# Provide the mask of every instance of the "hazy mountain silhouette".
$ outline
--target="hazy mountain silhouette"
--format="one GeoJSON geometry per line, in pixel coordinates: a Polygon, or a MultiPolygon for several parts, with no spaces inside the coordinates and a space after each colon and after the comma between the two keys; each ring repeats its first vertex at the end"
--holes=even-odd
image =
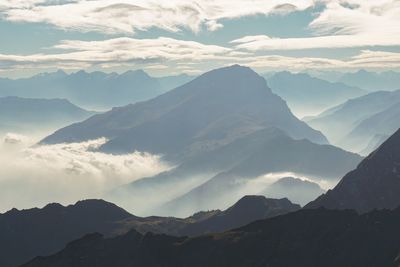
{"type": "Polygon", "coordinates": [[[284,71],[275,74],[271,77],[267,79],[267,83],[271,87],[272,91],[286,100],[289,106],[294,113],[303,115],[317,114],[325,110],[330,107],[340,104],[349,99],[360,96],[368,92],[356,87],[349,86],[342,83],[334,83],[312,77],[305,73],[299,73],[297,74],[284,71]]]}
{"type": "MultiPolygon", "coordinates": [[[[360,97],[349,100],[342,104],[332,108],[320,114],[319,116],[306,119],[307,123],[316,129],[320,130],[327,136],[329,140],[335,144],[340,144],[351,131],[363,121],[379,113],[384,111],[394,105],[400,103],[400,90],[391,92],[383,91],[371,93],[360,97]]],[[[362,143],[361,146],[363,148],[367,146],[369,139],[366,143],[362,143]]],[[[351,147],[346,147],[347,149],[351,149],[351,147]]]]}
{"type": "Polygon", "coordinates": [[[218,211],[200,212],[190,217],[184,219],[168,217],[153,217],[142,218],[132,215],[113,204],[100,200],[87,200],[65,207],[59,204],[50,204],[42,209],[17,210],[15,209],[0,215],[0,250],[2,251],[0,259],[0,266],[5,267],[17,266],[38,255],[45,256],[60,250],[69,242],[91,232],[98,232],[110,236],[125,234],[133,228],[144,234],[150,231],[157,233],[166,233],[174,235],[195,235],[223,231],[242,226],[256,220],[276,216],[297,210],[301,207],[285,199],[267,199],[261,196],[246,196],[226,211],[218,211]]]}
{"type": "Polygon", "coordinates": [[[344,83],[352,86],[356,86],[363,89],[372,91],[391,90],[400,90],[400,73],[392,71],[388,71],[379,73],[371,72],[364,70],[360,70],[353,73],[346,73],[338,80],[344,83]]]}
{"type": "Polygon", "coordinates": [[[294,202],[299,204],[304,205],[308,203],[316,198],[325,192],[320,186],[316,183],[301,179],[292,177],[285,177],[280,179],[272,184],[268,186],[262,191],[261,190],[260,195],[264,195],[271,198],[279,198],[286,197],[290,200],[294,202]]]}
{"type": "Polygon", "coordinates": [[[310,267],[325,266],[329,267],[346,266],[360,267],[369,266],[381,266],[394,267],[399,265],[400,231],[400,210],[388,211],[375,211],[361,216],[352,211],[339,211],[320,209],[314,210],[303,210],[265,220],[258,221],[238,229],[218,234],[206,235],[190,238],[150,234],[143,235],[133,230],[125,235],[110,239],[106,239],[99,234],[90,234],[79,240],[72,242],[63,250],[49,257],[37,257],[23,267],[70,267],[83,266],[87,267],[126,266],[150,267],[154,266],[177,267],[189,266],[194,267],[206,266],[211,267],[276,266],[291,266],[310,267]]]}
{"type": "Polygon", "coordinates": [[[238,139],[226,145],[207,152],[199,153],[186,159],[184,163],[172,170],[152,177],[139,180],[115,190],[110,197],[115,201],[121,201],[121,198],[136,209],[135,202],[149,195],[155,196],[147,200],[145,208],[154,207],[153,213],[165,215],[186,216],[198,210],[205,210],[215,208],[225,208],[231,205],[239,198],[246,194],[256,194],[263,189],[248,188],[247,183],[251,182],[259,176],[269,173],[280,172],[291,172],[300,173],[315,178],[337,180],[350,170],[356,167],[361,160],[360,156],[329,145],[319,145],[306,140],[293,140],[278,129],[270,128],[257,131],[238,139]]]}
{"type": "Polygon", "coordinates": [[[186,75],[156,78],[150,76],[142,70],[130,71],[121,74],[111,73],[110,74],[98,71],[89,73],[82,70],[77,72],[69,74],[62,71],[58,71],[53,73],[44,73],[28,78],[14,80],[8,79],[0,79],[0,96],[15,96],[33,98],[65,98],[76,104],[86,107],[98,109],[107,109],[116,106],[126,105],[132,103],[149,99],[161,94],[192,79],[192,77],[186,75]]]}
{"type": "Polygon", "coordinates": [[[281,98],[273,94],[267,86],[264,79],[248,68],[236,65],[230,67],[214,70],[204,74],[192,81],[165,94],[148,101],[113,109],[112,111],[97,115],[81,123],[72,125],[60,130],[44,139],[42,143],[53,143],[79,141],[101,137],[107,137],[111,140],[103,146],[103,151],[124,153],[136,150],[163,154],[180,158],[224,145],[248,134],[264,128],[275,127],[281,129],[296,140],[306,138],[316,143],[327,143],[324,136],[293,116],[286,104],[281,98]]]}
{"type": "Polygon", "coordinates": [[[396,209],[400,204],[400,130],[399,130],[386,141],[375,151],[362,161],[356,169],[350,172],[341,180],[337,186],[306,206],[306,208],[312,208],[323,207],[333,209],[354,209],[360,212],[367,212],[376,209],[396,209]]]}
{"type": "Polygon", "coordinates": [[[74,122],[84,120],[95,113],[91,112],[74,105],[65,99],[34,99],[14,97],[2,97],[0,100],[0,131],[6,131],[31,132],[40,128],[54,128],[69,124],[74,122]]]}
{"type": "Polygon", "coordinates": [[[384,140],[383,138],[387,137],[393,134],[396,130],[400,128],[400,102],[393,105],[383,111],[376,114],[360,122],[340,143],[343,147],[351,147],[358,144],[357,150],[361,151],[366,154],[368,154],[377,148],[384,140]],[[368,144],[367,146],[364,144],[368,144]]]}

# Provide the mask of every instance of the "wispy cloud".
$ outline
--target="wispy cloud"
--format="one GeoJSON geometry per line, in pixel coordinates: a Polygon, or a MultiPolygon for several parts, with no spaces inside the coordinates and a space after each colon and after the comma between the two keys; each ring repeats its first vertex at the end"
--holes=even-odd
{"type": "Polygon", "coordinates": [[[160,0],[82,0],[69,1],[63,0],[58,1],[44,0],[6,0],[0,6],[0,10],[3,10],[4,18],[10,21],[35,22],[47,23],[63,29],[81,31],[95,31],[107,33],[133,33],[138,30],[145,30],[154,27],[173,32],[177,32],[183,29],[189,29],[196,33],[203,28],[212,31],[222,28],[221,20],[236,18],[258,14],[287,13],[297,10],[303,10],[313,5],[314,1],[308,0],[287,1],[283,0],[216,0],[212,1],[208,0],[189,1],[185,0],[172,0],[168,1],[160,0]]]}
{"type": "Polygon", "coordinates": [[[113,64],[122,65],[129,65],[145,63],[157,64],[170,61],[176,62],[183,61],[201,62],[208,60],[230,59],[232,49],[214,45],[207,45],[192,41],[185,41],[162,37],[154,39],[139,39],[123,37],[99,41],[90,41],[68,40],[62,41],[52,48],[59,49],[58,53],[24,55],[8,55],[0,54],[0,69],[35,67],[40,68],[56,67],[61,68],[87,68],[93,66],[109,66],[113,64]]]}
{"type": "Polygon", "coordinates": [[[21,69],[59,68],[68,69],[83,69],[93,67],[108,68],[124,66],[135,67],[139,65],[145,69],[153,70],[171,68],[179,72],[195,74],[208,70],[207,62],[212,62],[215,67],[229,65],[237,63],[259,69],[286,69],[293,70],[316,69],[347,69],[370,68],[400,68],[400,53],[392,52],[365,50],[361,50],[357,55],[343,59],[316,57],[296,57],[277,55],[261,55],[250,52],[239,51],[232,48],[213,45],[206,45],[198,42],[178,40],[171,38],[160,37],[155,39],[139,39],[124,37],[98,41],[65,40],[51,48],[58,50],[48,54],[16,55],[0,55],[0,70],[21,69]]]}
{"type": "Polygon", "coordinates": [[[325,7],[310,24],[309,27],[315,36],[298,38],[277,38],[265,35],[247,36],[231,41],[237,48],[256,51],[314,49],[317,48],[343,48],[356,47],[379,46],[400,46],[400,2],[391,0],[351,0],[345,1],[339,0],[337,1],[319,1],[324,3],[325,7]]]}

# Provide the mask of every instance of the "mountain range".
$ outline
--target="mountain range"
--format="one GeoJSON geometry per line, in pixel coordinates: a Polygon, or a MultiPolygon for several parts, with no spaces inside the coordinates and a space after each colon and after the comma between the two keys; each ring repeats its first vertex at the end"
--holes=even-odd
{"type": "Polygon", "coordinates": [[[318,114],[327,109],[328,108],[335,106],[349,99],[363,95],[367,93],[367,91],[338,82],[330,82],[313,77],[305,73],[293,73],[285,71],[276,73],[270,77],[266,77],[268,85],[270,86],[272,91],[287,101],[289,108],[297,115],[303,117],[307,115],[318,114]]]}
{"type": "Polygon", "coordinates": [[[400,129],[375,151],[362,161],[356,169],[348,173],[335,188],[310,203],[302,210],[254,222],[242,227],[221,233],[204,235],[188,238],[148,233],[143,235],[133,229],[124,235],[106,239],[100,234],[91,234],[70,243],[62,251],[47,257],[38,257],[23,266],[29,267],[108,266],[112,264],[116,266],[175,266],[219,266],[333,266],[400,266],[400,231],[398,225],[400,221],[399,175],[400,161],[400,129]]]}
{"type": "Polygon", "coordinates": [[[82,70],[74,73],[68,74],[60,70],[53,73],[43,73],[32,77],[13,80],[9,79],[0,79],[0,96],[15,96],[29,98],[64,98],[83,107],[98,110],[107,110],[112,107],[125,105],[152,98],[189,81],[194,77],[183,75],[157,78],[150,76],[142,70],[130,71],[120,74],[115,73],[93,72],[89,73],[82,70]]]}
{"type": "Polygon", "coordinates": [[[391,135],[400,127],[400,123],[397,119],[399,114],[400,96],[400,90],[395,91],[383,91],[375,92],[356,98],[347,101],[322,113],[316,117],[306,118],[308,124],[324,133],[332,143],[349,150],[362,153],[367,155],[371,152],[387,138],[391,135]]]}
{"type": "Polygon", "coordinates": [[[399,90],[400,88],[399,83],[400,85],[400,73],[392,71],[388,71],[379,73],[371,72],[362,69],[358,71],[353,73],[345,73],[339,80],[339,81],[349,85],[358,87],[367,90],[371,91],[394,90],[399,90]]]}
{"type": "MultiPolygon", "coordinates": [[[[164,215],[187,216],[193,212],[211,207],[226,208],[239,198],[245,194],[258,193],[244,191],[239,194],[228,185],[241,178],[246,181],[269,172],[295,172],[323,179],[337,179],[356,166],[362,160],[360,156],[327,145],[327,140],[323,135],[295,117],[281,98],[271,92],[263,78],[248,68],[235,65],[206,73],[188,83],[150,100],[113,109],[107,112],[93,116],[85,121],[68,126],[43,139],[42,143],[50,144],[68,142],[77,142],[106,137],[109,141],[99,149],[109,153],[126,153],[134,151],[141,151],[163,155],[162,159],[176,167],[171,171],[141,180],[113,191],[107,199],[141,213],[150,214],[156,211],[164,215]],[[197,187],[204,185],[212,178],[226,185],[225,190],[219,195],[230,194],[223,202],[213,202],[211,197],[205,205],[198,206],[191,202],[186,202],[189,207],[165,209],[162,205],[184,196],[197,187]],[[146,201],[146,207],[141,206],[141,197],[154,196],[146,201]],[[225,174],[233,179],[219,179],[225,174]],[[217,203],[222,205],[213,206],[217,203]]],[[[191,198],[198,201],[198,196],[191,198]]]]}
{"type": "Polygon", "coordinates": [[[108,239],[99,234],[90,234],[80,239],[70,243],[62,251],[47,257],[37,257],[22,267],[70,267],[83,266],[87,267],[126,266],[150,267],[154,266],[177,267],[191,266],[195,267],[206,266],[210,267],[281,266],[298,266],[302,267],[319,266],[335,267],[340,266],[362,267],[367,266],[381,266],[394,267],[399,265],[400,231],[398,225],[400,221],[400,210],[390,211],[376,211],[361,216],[352,211],[339,211],[320,209],[299,211],[265,220],[258,221],[237,229],[218,234],[204,235],[192,238],[153,234],[149,233],[144,235],[134,230],[124,235],[108,239]]]}
{"type": "Polygon", "coordinates": [[[256,220],[263,219],[297,210],[301,207],[285,199],[267,199],[261,196],[246,196],[238,201],[235,205],[224,211],[216,210],[205,212],[199,212],[190,217],[183,219],[168,217],[153,217],[142,218],[132,215],[113,204],[100,200],[91,200],[79,201],[75,205],[65,206],[56,203],[47,205],[42,209],[17,210],[13,209],[4,214],[0,214],[0,247],[1,252],[0,263],[1,267],[11,267],[19,265],[38,255],[49,255],[61,249],[69,242],[91,232],[98,232],[110,237],[124,234],[134,228],[144,234],[148,232],[191,236],[228,230],[237,227],[242,226],[256,220]]]}
{"type": "Polygon", "coordinates": [[[64,99],[36,99],[13,97],[0,97],[0,132],[7,132],[30,133],[43,129],[56,129],[72,123],[86,119],[96,113],[85,110],[75,105],[64,99]]]}

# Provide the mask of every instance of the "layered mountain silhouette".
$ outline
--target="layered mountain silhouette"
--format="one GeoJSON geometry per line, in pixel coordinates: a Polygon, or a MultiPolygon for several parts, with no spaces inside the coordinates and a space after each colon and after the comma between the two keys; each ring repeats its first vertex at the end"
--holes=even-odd
{"type": "MultiPolygon", "coordinates": [[[[193,202],[186,202],[191,207],[164,209],[162,205],[184,195],[214,177],[220,177],[224,173],[227,178],[218,182],[223,187],[226,182],[233,183],[236,178],[252,178],[270,172],[292,171],[328,179],[338,179],[358,164],[361,158],[357,155],[329,146],[319,146],[328,143],[323,135],[295,117],[281,98],[271,92],[263,78],[248,68],[235,65],[206,73],[186,84],[151,100],[114,109],[103,114],[96,115],[81,123],[74,124],[58,131],[44,139],[42,143],[76,142],[105,137],[110,140],[100,148],[103,152],[118,153],[141,151],[164,155],[163,159],[178,167],[170,171],[153,177],[149,177],[114,191],[111,196],[112,201],[120,203],[121,199],[134,210],[147,214],[156,212],[157,214],[187,216],[196,211],[215,207],[226,208],[243,195],[257,193],[244,191],[239,196],[234,190],[224,203],[215,202],[210,198],[206,205],[193,206],[193,202]],[[145,203],[147,212],[140,208],[141,199],[149,195],[155,195],[145,203]],[[213,206],[217,203],[222,205],[213,206]]],[[[226,184],[226,190],[220,196],[229,191],[230,187],[226,184]]]]}
{"type": "Polygon", "coordinates": [[[286,100],[289,106],[294,113],[302,116],[320,113],[328,108],[338,105],[349,99],[363,95],[367,93],[367,91],[340,83],[336,82],[334,83],[313,77],[305,73],[299,73],[297,74],[284,71],[275,74],[267,79],[267,83],[271,87],[272,91],[286,100]]]}
{"type": "Polygon", "coordinates": [[[13,97],[0,97],[0,132],[16,131],[19,132],[30,132],[41,129],[38,128],[49,128],[54,129],[68,124],[86,119],[96,113],[94,113],[83,109],[75,105],[64,99],[36,99],[13,97]]]}
{"type": "Polygon", "coordinates": [[[394,133],[400,126],[400,103],[397,103],[381,112],[378,113],[362,121],[342,140],[341,144],[345,147],[350,147],[354,144],[362,144],[356,149],[359,150],[364,154],[368,154],[377,148],[386,138],[394,133]],[[365,144],[369,144],[366,147],[365,144]]]}
{"type": "Polygon", "coordinates": [[[364,151],[370,143],[373,143],[373,139],[380,135],[391,136],[400,125],[396,120],[398,113],[398,106],[400,103],[400,90],[391,92],[387,91],[374,92],[361,97],[352,99],[344,103],[326,111],[316,117],[307,119],[306,122],[316,129],[320,130],[335,144],[349,150],[358,152],[362,151],[367,154],[373,150],[376,146],[371,149],[364,151]]]}
{"type": "Polygon", "coordinates": [[[95,116],[81,123],[72,125],[60,130],[43,140],[44,143],[54,143],[87,140],[105,136],[111,140],[102,148],[106,151],[115,152],[128,152],[136,150],[156,153],[185,155],[211,149],[230,142],[237,138],[264,128],[273,127],[281,129],[296,140],[305,138],[317,143],[328,143],[321,133],[314,130],[293,116],[284,101],[269,90],[264,79],[248,68],[236,65],[230,67],[214,70],[204,74],[192,81],[165,94],[148,101],[113,109],[109,112],[95,116]]]}
{"type": "Polygon", "coordinates": [[[132,215],[124,210],[111,203],[100,200],[87,200],[65,207],[59,204],[50,204],[42,209],[18,210],[14,209],[4,214],[0,214],[0,248],[1,252],[0,266],[5,267],[18,266],[32,258],[39,255],[43,256],[51,254],[61,249],[69,242],[91,232],[98,232],[110,237],[127,233],[133,228],[144,234],[148,232],[163,233],[174,235],[186,235],[190,236],[223,231],[242,226],[256,220],[268,218],[297,210],[301,207],[285,199],[267,199],[261,196],[246,196],[240,200],[233,206],[225,211],[214,210],[214,211],[201,212],[184,219],[168,217],[151,217],[143,218],[132,215]]]}
{"type": "Polygon", "coordinates": [[[359,212],[367,212],[376,209],[395,209],[400,205],[400,131],[400,129],[386,141],[376,150],[360,163],[356,169],[348,173],[339,183],[336,187],[312,202],[306,205],[306,208],[314,208],[323,207],[331,209],[353,209],[359,212]]]}
{"type": "MultiPolygon", "coordinates": [[[[203,183],[199,179],[192,182],[193,188],[180,195],[154,211],[159,214],[173,214],[179,216],[186,216],[196,210],[205,210],[215,207],[222,208],[230,206],[236,199],[246,194],[258,194],[263,189],[257,182],[264,174],[292,172],[293,173],[304,174],[316,180],[328,179],[335,181],[352,169],[361,161],[361,157],[329,145],[319,145],[306,140],[294,140],[277,130],[273,131],[270,129],[257,132],[233,144],[237,154],[233,153],[230,146],[221,149],[209,154],[208,159],[213,163],[218,163],[219,155],[231,155],[233,160],[227,171],[221,171],[210,178],[206,178],[203,183]]],[[[154,194],[158,191],[166,192],[165,199],[171,198],[175,186],[186,179],[178,174],[182,169],[178,168],[167,173],[137,181],[125,188],[132,196],[139,196],[143,194],[154,194]]],[[[187,175],[187,180],[193,176],[187,175]]]]}
{"type": "Polygon", "coordinates": [[[304,205],[308,203],[316,198],[325,192],[318,184],[313,182],[292,177],[284,177],[269,185],[259,194],[272,198],[279,198],[286,197],[292,201],[299,204],[304,205]]]}
{"type": "Polygon", "coordinates": [[[372,91],[391,90],[399,90],[400,78],[400,73],[392,71],[389,71],[378,73],[367,71],[363,69],[353,73],[346,73],[338,80],[346,84],[357,87],[372,91]]]}
{"type": "Polygon", "coordinates": [[[65,98],[76,104],[86,107],[98,109],[108,109],[115,106],[119,106],[149,99],[161,94],[171,89],[190,81],[193,77],[185,75],[157,78],[152,77],[142,70],[130,71],[121,74],[113,73],[95,72],[89,73],[84,71],[68,74],[61,70],[53,73],[44,73],[28,78],[14,80],[8,79],[0,79],[0,96],[16,96],[30,98],[65,98]]]}
{"type": "Polygon", "coordinates": [[[394,267],[399,265],[400,235],[400,210],[388,211],[376,211],[363,215],[359,215],[353,211],[339,211],[320,209],[299,211],[285,215],[255,222],[241,228],[218,234],[206,235],[191,238],[152,234],[143,235],[133,230],[122,236],[108,239],[99,234],[90,234],[67,245],[65,249],[51,256],[45,257],[39,257],[24,265],[24,267],[69,267],[83,266],[87,267],[126,266],[150,267],[155,266],[177,267],[190,266],[195,267],[206,266],[210,267],[277,266],[298,266],[302,267],[325,266],[331,267],[342,266],[362,267],[367,266],[383,266],[394,267]]]}

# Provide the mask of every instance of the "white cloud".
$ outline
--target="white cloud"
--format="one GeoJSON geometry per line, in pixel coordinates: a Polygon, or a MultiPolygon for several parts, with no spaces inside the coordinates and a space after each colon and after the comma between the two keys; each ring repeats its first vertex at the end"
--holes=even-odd
{"type": "Polygon", "coordinates": [[[207,45],[192,41],[186,41],[163,37],[152,39],[139,39],[124,37],[98,41],[90,41],[68,40],[62,41],[57,45],[53,47],[59,50],[58,53],[23,55],[8,55],[0,54],[0,69],[19,68],[46,68],[50,67],[79,69],[86,68],[93,66],[128,65],[147,63],[155,63],[158,65],[165,61],[186,61],[198,62],[228,58],[232,49],[214,45],[207,45]]]}
{"type": "Polygon", "coordinates": [[[276,38],[264,35],[251,36],[247,36],[231,41],[238,48],[252,51],[289,50],[324,48],[340,48],[374,46],[400,46],[400,2],[391,0],[343,0],[327,1],[322,1],[326,6],[308,26],[316,36],[296,38],[276,38]]]}
{"type": "Polygon", "coordinates": [[[0,160],[2,164],[0,171],[0,211],[4,211],[13,207],[24,208],[43,205],[50,202],[71,203],[83,198],[99,198],[108,190],[143,177],[151,176],[171,168],[160,160],[160,156],[137,152],[124,155],[112,155],[92,151],[97,147],[105,142],[105,138],[81,143],[36,146],[30,147],[30,139],[20,135],[8,134],[0,145],[0,160]]]}
{"type": "Polygon", "coordinates": [[[400,53],[380,51],[362,50],[358,55],[345,59],[320,58],[316,57],[291,57],[275,55],[261,56],[250,57],[241,59],[240,63],[258,69],[279,70],[287,70],[300,71],[304,70],[321,69],[331,70],[338,69],[342,70],[365,69],[395,69],[400,68],[400,53]]]}
{"type": "Polygon", "coordinates": [[[168,1],[158,0],[81,0],[71,1],[19,0],[15,1],[7,0],[0,7],[3,11],[5,19],[12,21],[35,22],[41,22],[50,24],[63,29],[82,31],[96,31],[108,33],[133,33],[137,30],[145,30],[155,27],[169,31],[177,32],[184,28],[197,32],[201,30],[203,26],[212,31],[220,29],[223,25],[219,22],[224,19],[230,19],[259,14],[267,15],[273,13],[283,14],[297,10],[303,10],[313,5],[314,1],[308,0],[287,1],[283,0],[205,0],[192,1],[182,0],[172,0],[168,1]]]}

